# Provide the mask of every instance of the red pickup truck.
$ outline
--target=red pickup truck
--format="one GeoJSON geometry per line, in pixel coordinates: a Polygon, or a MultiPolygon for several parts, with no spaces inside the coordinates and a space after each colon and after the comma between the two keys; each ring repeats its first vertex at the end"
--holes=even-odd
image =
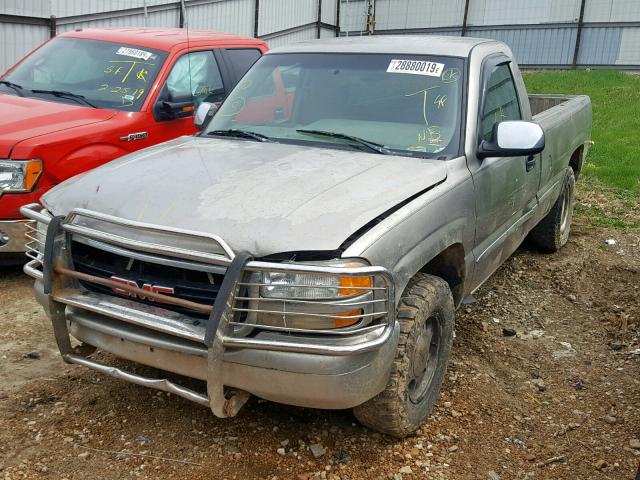
{"type": "Polygon", "coordinates": [[[264,42],[253,38],[202,31],[171,29],[120,28],[79,30],[60,35],[40,46],[0,77],[0,237],[0,264],[23,256],[25,228],[19,207],[39,200],[42,194],[58,183],[128,153],[180,136],[194,134],[193,111],[202,102],[219,103],[250,67],[268,48],[264,42]]]}

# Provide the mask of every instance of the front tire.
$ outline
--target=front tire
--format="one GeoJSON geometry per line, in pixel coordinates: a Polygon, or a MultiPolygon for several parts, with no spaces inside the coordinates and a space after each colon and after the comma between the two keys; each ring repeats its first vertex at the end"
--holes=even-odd
{"type": "Polygon", "coordinates": [[[399,343],[387,387],[374,398],[354,408],[355,417],[364,425],[375,430],[400,438],[415,432],[426,420],[431,412],[439,394],[446,370],[453,337],[455,308],[451,292],[447,283],[443,280],[435,276],[419,273],[409,283],[400,301],[397,311],[397,319],[400,325],[399,343]]]}
{"type": "Polygon", "coordinates": [[[568,167],[566,170],[562,190],[557,200],[547,215],[534,227],[530,233],[530,239],[541,249],[547,252],[553,253],[557,251],[567,243],[569,237],[572,220],[575,186],[575,176],[572,168],[568,167]]]}

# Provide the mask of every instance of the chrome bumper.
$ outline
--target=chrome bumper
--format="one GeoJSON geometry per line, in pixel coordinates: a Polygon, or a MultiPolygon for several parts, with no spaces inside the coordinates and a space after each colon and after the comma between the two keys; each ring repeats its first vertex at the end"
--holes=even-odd
{"type": "Polygon", "coordinates": [[[22,253],[26,251],[25,244],[27,240],[26,234],[27,232],[27,225],[34,223],[30,220],[4,220],[0,222],[0,254],[5,253],[22,253]]]}
{"type": "MultiPolygon", "coordinates": [[[[250,394],[282,403],[318,408],[350,408],[371,399],[385,387],[397,345],[399,329],[394,316],[392,279],[387,271],[379,267],[353,268],[352,275],[370,275],[381,282],[372,294],[385,296],[385,311],[377,314],[376,322],[348,331],[326,333],[307,330],[283,331],[281,327],[259,327],[251,337],[234,335],[236,307],[236,297],[242,276],[236,277],[228,296],[218,295],[213,309],[220,312],[214,331],[206,332],[212,323],[199,324],[190,317],[165,309],[122,298],[83,291],[76,282],[54,272],[54,265],[70,266],[68,248],[69,235],[81,235],[94,241],[107,241],[121,248],[129,246],[123,237],[74,223],[78,216],[154,231],[159,228],[78,210],[71,213],[60,223],[56,241],[49,240],[51,252],[41,251],[46,241],[33,234],[41,248],[30,256],[34,259],[25,266],[25,272],[36,279],[36,295],[51,319],[59,348],[65,361],[83,365],[114,377],[169,392],[210,407],[217,417],[235,416],[250,394]],[[146,378],[78,355],[71,350],[69,335],[123,358],[207,382],[206,393],[197,392],[164,379],[146,378]]],[[[249,261],[239,266],[241,271],[298,271],[345,275],[345,269],[249,261]]],[[[181,260],[209,261],[231,269],[238,259],[219,238],[208,237],[221,246],[221,254],[211,255],[185,250],[177,253],[181,260]]],[[[23,214],[45,225],[51,220],[35,204],[23,208],[23,214]]],[[[136,240],[135,251],[153,255],[159,247],[156,243],[136,240]]]]}

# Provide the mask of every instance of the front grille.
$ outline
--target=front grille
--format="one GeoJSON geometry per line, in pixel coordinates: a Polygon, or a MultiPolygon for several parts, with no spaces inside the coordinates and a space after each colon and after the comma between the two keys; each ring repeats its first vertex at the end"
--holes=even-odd
{"type": "MultiPolygon", "coordinates": [[[[141,287],[145,284],[173,288],[174,292],[171,296],[202,304],[213,305],[223,279],[222,274],[204,272],[180,268],[134,259],[90,246],[84,243],[73,241],[71,247],[72,257],[75,270],[79,272],[105,278],[117,277],[135,282],[137,286],[141,287]]],[[[194,317],[207,318],[206,314],[196,312],[192,310],[149,300],[137,298],[136,301],[174,311],[194,317]]],[[[81,285],[88,290],[93,292],[126,297],[118,294],[108,287],[80,280],[81,285]]]]}

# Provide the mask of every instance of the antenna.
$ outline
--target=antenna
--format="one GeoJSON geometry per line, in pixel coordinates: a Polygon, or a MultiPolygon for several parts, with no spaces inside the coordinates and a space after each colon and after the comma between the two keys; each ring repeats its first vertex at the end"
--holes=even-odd
{"type": "Polygon", "coordinates": [[[183,28],[186,28],[187,44],[187,54],[189,77],[189,92],[195,108],[195,101],[193,93],[192,83],[191,58],[190,44],[189,33],[189,24],[185,0],[181,0],[181,15],[183,19],[183,28]]]}

